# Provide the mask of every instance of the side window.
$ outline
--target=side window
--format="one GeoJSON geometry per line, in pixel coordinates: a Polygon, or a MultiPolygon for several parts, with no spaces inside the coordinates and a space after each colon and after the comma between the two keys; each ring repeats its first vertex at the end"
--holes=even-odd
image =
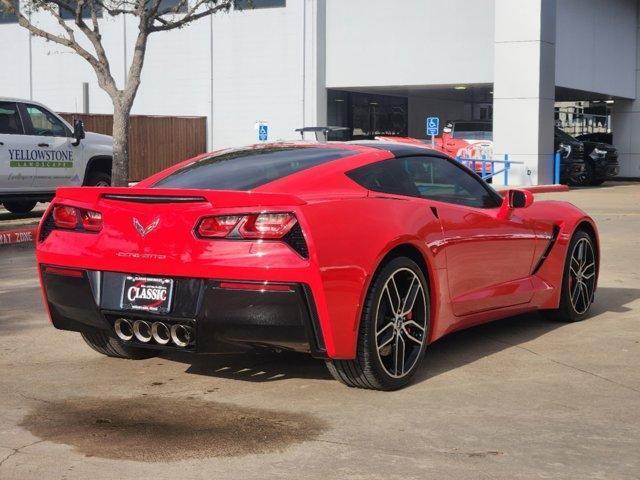
{"type": "Polygon", "coordinates": [[[36,105],[25,105],[25,109],[31,123],[33,135],[42,136],[50,136],[63,137],[68,136],[71,134],[61,121],[48,111],[36,105]]]}
{"type": "Polygon", "coordinates": [[[459,166],[448,160],[437,157],[410,157],[402,159],[404,166],[421,197],[444,202],[479,208],[496,208],[499,204],[495,194],[477,178],[459,166]]]}
{"type": "Polygon", "coordinates": [[[347,175],[353,180],[369,190],[385,193],[417,197],[421,197],[420,192],[410,177],[408,172],[405,168],[405,159],[392,159],[365,166],[348,172],[347,175]]]}
{"type": "Polygon", "coordinates": [[[437,157],[426,157],[419,156],[394,159],[380,162],[362,167],[347,173],[350,178],[369,190],[387,193],[417,197],[478,208],[494,208],[499,206],[498,196],[471,174],[448,160],[437,157]]]}
{"type": "Polygon", "coordinates": [[[10,134],[19,135],[24,134],[23,126],[20,117],[16,103],[4,102],[0,102],[0,134],[10,134]]]}

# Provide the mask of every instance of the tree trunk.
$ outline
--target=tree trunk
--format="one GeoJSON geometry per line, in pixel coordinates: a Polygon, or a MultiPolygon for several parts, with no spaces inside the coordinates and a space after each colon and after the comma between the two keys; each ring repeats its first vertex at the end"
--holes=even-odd
{"type": "Polygon", "coordinates": [[[130,108],[114,102],[113,129],[113,151],[112,174],[112,186],[128,186],[129,176],[129,138],[130,116],[130,108]]]}

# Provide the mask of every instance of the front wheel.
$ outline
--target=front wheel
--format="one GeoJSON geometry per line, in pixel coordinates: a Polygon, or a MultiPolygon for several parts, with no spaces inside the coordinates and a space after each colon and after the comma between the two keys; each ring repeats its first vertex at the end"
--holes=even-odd
{"type": "Polygon", "coordinates": [[[37,203],[36,201],[4,201],[3,204],[5,209],[14,214],[24,215],[32,211],[35,207],[37,203]]]}
{"type": "Polygon", "coordinates": [[[93,172],[89,177],[85,185],[88,186],[107,187],[111,185],[111,175],[107,173],[103,172],[93,172]]]}
{"type": "Polygon", "coordinates": [[[429,314],[429,296],[426,279],[420,267],[412,260],[406,257],[397,257],[388,262],[375,276],[366,298],[359,331],[356,358],[352,360],[327,360],[328,368],[333,377],[348,386],[380,390],[393,390],[401,388],[408,383],[420,364],[425,352],[430,323],[429,314]]]}
{"type": "Polygon", "coordinates": [[[565,262],[561,294],[559,309],[544,312],[550,319],[572,322],[579,321],[586,318],[594,300],[597,281],[597,270],[598,262],[594,240],[586,231],[578,230],[572,237],[565,262]]]}

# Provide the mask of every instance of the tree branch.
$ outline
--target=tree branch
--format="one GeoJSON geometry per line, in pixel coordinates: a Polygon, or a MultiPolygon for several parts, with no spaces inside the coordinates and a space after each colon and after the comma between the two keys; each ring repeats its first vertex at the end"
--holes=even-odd
{"type": "Polygon", "coordinates": [[[173,21],[167,21],[166,19],[162,19],[158,16],[152,20],[157,21],[161,24],[159,25],[152,24],[149,28],[149,33],[170,30],[181,27],[206,16],[211,15],[223,10],[228,11],[232,5],[232,0],[226,0],[220,4],[215,3],[213,6],[210,6],[197,13],[196,12],[201,6],[212,3],[212,0],[198,0],[188,11],[184,16],[177,20],[173,21]]]}

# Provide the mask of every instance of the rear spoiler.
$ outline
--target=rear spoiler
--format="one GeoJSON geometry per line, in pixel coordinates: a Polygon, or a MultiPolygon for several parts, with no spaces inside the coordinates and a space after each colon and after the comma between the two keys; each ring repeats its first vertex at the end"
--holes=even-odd
{"type": "MultiPolygon", "coordinates": [[[[566,192],[570,190],[569,186],[562,184],[555,184],[551,185],[546,185],[524,186],[515,186],[511,187],[511,188],[530,191],[532,193],[545,193],[562,192],[566,192]]],[[[510,188],[507,185],[503,187],[496,187],[497,192],[502,196],[505,197],[510,188]]]]}
{"type": "Polygon", "coordinates": [[[216,207],[243,207],[282,206],[286,205],[293,206],[302,205],[306,203],[295,195],[275,193],[266,193],[247,191],[218,190],[184,189],[121,187],[61,187],[56,190],[56,201],[72,200],[94,204],[102,199],[138,203],[186,203],[207,202],[216,207]]]}

